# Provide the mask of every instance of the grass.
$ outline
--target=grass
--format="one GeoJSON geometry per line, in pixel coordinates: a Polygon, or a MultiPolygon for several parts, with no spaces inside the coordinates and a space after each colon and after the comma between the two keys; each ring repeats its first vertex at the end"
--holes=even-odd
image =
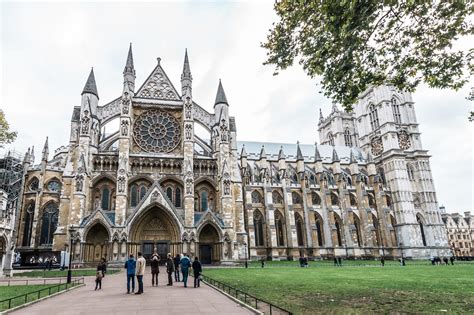
{"type": "MultiPolygon", "coordinates": [[[[58,292],[66,289],[66,283],[59,285],[59,288],[57,284],[49,285],[20,285],[4,286],[0,286],[0,301],[7,299],[12,298],[10,306],[8,300],[0,303],[0,311],[15,307],[47,296],[58,292]],[[38,293],[37,291],[42,289],[46,289],[38,293]],[[27,294],[26,301],[24,294],[27,294]],[[52,290],[48,290],[49,287],[52,290]]],[[[67,286],[71,288],[71,285],[67,286]]]]}
{"type": "MultiPolygon", "coordinates": [[[[35,270],[33,271],[29,271],[17,273],[14,274],[14,277],[32,277],[32,278],[36,277],[40,278],[61,277],[67,277],[67,270],[50,270],[52,271],[44,270],[35,270]]],[[[91,276],[96,276],[96,269],[73,269],[72,272],[72,277],[91,276]]],[[[121,271],[118,269],[108,269],[106,274],[115,274],[121,271]]]]}
{"type": "Polygon", "coordinates": [[[356,314],[367,313],[430,313],[437,312],[460,313],[474,313],[474,264],[458,264],[453,266],[409,265],[403,267],[387,264],[384,268],[375,266],[363,267],[333,267],[328,264],[311,264],[309,268],[289,267],[291,262],[270,262],[266,268],[209,268],[204,270],[203,274],[298,314],[331,313],[339,314],[346,313],[356,314]]]}

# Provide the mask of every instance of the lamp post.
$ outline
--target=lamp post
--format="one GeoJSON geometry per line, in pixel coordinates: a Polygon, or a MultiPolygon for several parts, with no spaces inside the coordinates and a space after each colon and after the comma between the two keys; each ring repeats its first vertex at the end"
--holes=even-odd
{"type": "Polygon", "coordinates": [[[69,253],[69,263],[67,275],[67,283],[70,284],[72,279],[72,269],[71,271],[72,265],[72,242],[74,231],[75,231],[73,227],[71,226],[70,226],[68,231],[69,231],[70,240],[69,253]]]}
{"type": "Polygon", "coordinates": [[[245,249],[245,267],[247,270],[248,266],[248,253],[247,244],[244,240],[243,244],[245,249]]]}

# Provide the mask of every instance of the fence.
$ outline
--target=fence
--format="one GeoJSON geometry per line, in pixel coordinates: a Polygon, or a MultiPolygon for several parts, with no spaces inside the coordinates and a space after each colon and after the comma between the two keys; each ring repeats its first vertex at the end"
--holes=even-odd
{"type": "MultiPolygon", "coordinates": [[[[13,297],[6,299],[0,301],[0,311],[2,311],[36,300],[67,289],[75,286],[84,283],[84,278],[74,278],[71,283],[66,283],[64,278],[62,282],[61,281],[56,285],[29,292],[13,297]]],[[[30,284],[33,280],[8,280],[10,286],[10,282],[23,281],[30,284]]],[[[44,284],[48,284],[45,281],[44,284]]],[[[46,280],[51,280],[49,279],[43,279],[46,280]]],[[[34,283],[37,285],[38,283],[34,283]]],[[[43,283],[38,284],[40,285],[43,283]]]]}
{"type": "Polygon", "coordinates": [[[202,275],[202,280],[210,284],[228,294],[249,305],[265,314],[275,315],[285,314],[292,315],[292,312],[275,305],[274,304],[259,298],[235,288],[217,280],[211,278],[207,276],[202,275]]]}
{"type": "Polygon", "coordinates": [[[56,278],[52,278],[24,279],[16,279],[0,280],[0,287],[5,286],[26,285],[37,285],[58,284],[62,284],[67,282],[67,278],[63,277],[54,277],[56,278]]]}

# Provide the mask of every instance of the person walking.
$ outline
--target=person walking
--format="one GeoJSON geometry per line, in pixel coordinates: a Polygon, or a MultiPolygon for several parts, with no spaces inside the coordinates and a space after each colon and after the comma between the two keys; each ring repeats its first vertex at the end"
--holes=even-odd
{"type": "Polygon", "coordinates": [[[180,282],[180,278],[179,265],[181,258],[180,254],[178,253],[177,253],[173,260],[174,264],[174,268],[175,282],[180,282]]]}
{"type": "Polygon", "coordinates": [[[172,286],[173,284],[172,277],[172,273],[173,273],[175,269],[174,266],[174,262],[172,258],[171,253],[168,253],[166,263],[166,267],[168,275],[168,282],[167,286],[172,286]]]}
{"type": "Polygon", "coordinates": [[[102,271],[98,271],[97,270],[96,275],[95,284],[96,282],[95,290],[101,290],[101,287],[103,275],[102,271]]]}
{"type": "Polygon", "coordinates": [[[158,254],[153,254],[150,264],[151,266],[152,282],[152,286],[154,286],[155,285],[155,281],[156,279],[156,286],[158,286],[159,265],[160,258],[158,254]]]}
{"type": "Polygon", "coordinates": [[[107,271],[107,266],[105,258],[101,258],[101,260],[97,267],[97,271],[101,271],[102,273],[102,277],[105,277],[105,275],[107,271]]]}
{"type": "Polygon", "coordinates": [[[127,294],[130,294],[130,281],[132,285],[132,289],[131,292],[134,293],[135,287],[135,280],[136,266],[136,262],[133,254],[130,254],[129,258],[125,263],[124,268],[127,269],[127,294]]]}
{"type": "Polygon", "coordinates": [[[194,288],[199,287],[200,287],[200,283],[202,271],[202,266],[197,256],[196,256],[193,261],[192,265],[194,276],[194,288]]]}
{"type": "Polygon", "coordinates": [[[136,267],[136,274],[138,285],[138,292],[134,293],[137,294],[142,294],[144,293],[143,286],[143,277],[145,273],[146,262],[144,257],[143,257],[141,252],[138,252],[138,257],[136,267]]]}
{"type": "Polygon", "coordinates": [[[184,288],[185,287],[187,287],[187,282],[189,271],[189,267],[191,266],[191,262],[187,254],[184,254],[180,261],[181,269],[183,277],[184,288]]]}
{"type": "Polygon", "coordinates": [[[381,257],[381,261],[380,259],[382,267],[384,267],[385,263],[385,261],[384,257],[381,257]]]}
{"type": "Polygon", "coordinates": [[[262,256],[261,261],[261,268],[264,268],[265,264],[265,257],[262,256]]]}
{"type": "Polygon", "coordinates": [[[454,256],[451,256],[450,259],[451,265],[454,265],[454,260],[455,260],[454,256]]]}

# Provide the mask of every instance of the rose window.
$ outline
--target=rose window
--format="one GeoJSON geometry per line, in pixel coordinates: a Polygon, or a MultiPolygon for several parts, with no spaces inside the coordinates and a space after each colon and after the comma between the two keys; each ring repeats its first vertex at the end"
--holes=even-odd
{"type": "Polygon", "coordinates": [[[166,153],[171,151],[177,147],[180,142],[181,135],[178,120],[169,113],[156,110],[151,110],[143,113],[135,120],[133,131],[134,139],[140,148],[147,152],[157,152],[166,153]]]}

